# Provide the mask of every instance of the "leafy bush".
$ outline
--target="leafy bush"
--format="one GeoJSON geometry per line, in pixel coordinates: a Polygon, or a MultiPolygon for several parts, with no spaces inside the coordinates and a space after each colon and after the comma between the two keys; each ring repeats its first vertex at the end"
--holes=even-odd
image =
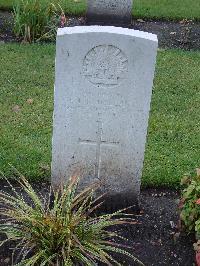
{"type": "Polygon", "coordinates": [[[198,242],[194,244],[194,248],[196,252],[196,262],[198,266],[200,266],[200,169],[197,169],[197,175],[193,177],[191,176],[184,176],[182,180],[181,179],[181,184],[183,187],[183,191],[179,206],[180,210],[180,218],[182,227],[190,232],[195,232],[197,241],[198,242]]]}
{"type": "Polygon", "coordinates": [[[101,206],[103,197],[94,200],[94,193],[99,186],[95,184],[79,193],[76,193],[79,179],[75,177],[71,179],[70,183],[59,190],[51,190],[47,198],[43,197],[39,197],[25,178],[21,176],[18,181],[21,187],[29,198],[30,205],[24,198],[9,182],[12,189],[12,196],[4,192],[0,192],[0,205],[1,203],[0,213],[5,219],[3,224],[0,224],[0,232],[6,233],[7,237],[1,244],[11,241],[17,241],[18,244],[13,252],[13,257],[18,249],[19,253],[18,257],[21,261],[18,265],[57,265],[61,266],[82,265],[94,266],[98,262],[102,262],[106,265],[122,265],[113,258],[110,252],[120,253],[128,256],[140,265],[144,265],[127,251],[123,249],[116,243],[116,239],[121,239],[117,232],[111,230],[111,226],[123,224],[135,223],[135,221],[121,211],[116,212],[112,214],[106,214],[97,216],[93,213],[101,206]]]}
{"type": "Polygon", "coordinates": [[[49,39],[51,40],[55,38],[57,29],[59,25],[60,21],[60,16],[63,12],[61,7],[57,3],[57,5],[52,4],[49,0],[16,0],[13,8],[14,12],[13,11],[14,21],[14,31],[17,37],[23,37],[25,42],[34,42],[38,40],[45,39],[49,39]]]}
{"type": "Polygon", "coordinates": [[[187,230],[192,231],[196,231],[199,235],[200,231],[200,173],[198,169],[197,174],[197,175],[193,177],[191,176],[184,176],[182,180],[181,179],[181,184],[183,188],[182,198],[180,202],[180,206],[179,206],[181,210],[180,217],[182,222],[182,226],[186,228],[187,230]]]}

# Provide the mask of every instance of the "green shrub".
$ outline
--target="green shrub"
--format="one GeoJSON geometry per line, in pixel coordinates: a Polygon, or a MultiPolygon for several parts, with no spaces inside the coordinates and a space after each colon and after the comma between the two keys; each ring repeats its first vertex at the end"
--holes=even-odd
{"type": "Polygon", "coordinates": [[[181,182],[182,188],[183,186],[182,198],[180,201],[180,206],[179,206],[181,211],[180,216],[182,222],[182,226],[190,232],[195,231],[199,234],[200,234],[200,174],[198,169],[197,174],[197,175],[193,177],[191,176],[184,176],[181,182]]]}
{"type": "Polygon", "coordinates": [[[144,265],[132,255],[125,250],[120,248],[120,245],[115,242],[117,238],[121,239],[117,232],[111,230],[112,226],[121,224],[136,223],[133,219],[129,217],[121,211],[116,212],[112,214],[106,214],[97,216],[93,213],[101,206],[103,197],[99,197],[98,199],[94,199],[94,193],[99,186],[95,184],[79,193],[76,193],[79,179],[74,177],[71,179],[70,183],[59,190],[55,191],[52,188],[47,198],[39,198],[25,177],[21,176],[18,181],[20,185],[29,197],[31,204],[27,203],[21,194],[15,190],[13,186],[9,183],[12,189],[12,196],[4,192],[0,192],[0,214],[6,219],[0,226],[0,232],[6,233],[7,237],[1,244],[3,244],[8,241],[17,241],[17,245],[13,253],[14,256],[17,250],[21,250],[21,262],[16,265],[57,265],[62,266],[83,265],[94,266],[98,262],[102,262],[106,265],[121,265],[112,256],[109,252],[114,252],[129,256],[140,265],[144,265]],[[53,195],[53,204],[50,196],[53,195]]]}
{"type": "Polygon", "coordinates": [[[45,39],[55,39],[56,31],[59,25],[60,18],[60,14],[63,13],[62,8],[58,5],[53,4],[47,0],[16,0],[13,8],[14,24],[14,33],[19,37],[23,37],[25,42],[34,42],[38,40],[45,39]]]}
{"type": "Polygon", "coordinates": [[[188,232],[195,233],[197,242],[194,245],[194,249],[196,252],[196,264],[200,266],[200,169],[197,169],[197,175],[193,177],[191,176],[184,176],[182,180],[181,179],[181,184],[183,187],[182,197],[179,204],[181,225],[183,229],[187,230],[188,232]]]}

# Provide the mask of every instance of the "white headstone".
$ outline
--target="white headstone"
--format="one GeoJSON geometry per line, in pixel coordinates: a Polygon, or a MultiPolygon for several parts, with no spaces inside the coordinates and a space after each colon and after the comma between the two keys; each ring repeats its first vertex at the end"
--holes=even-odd
{"type": "Polygon", "coordinates": [[[52,182],[55,186],[66,180],[78,170],[81,169],[84,177],[89,182],[96,179],[103,180],[102,192],[108,192],[113,204],[133,204],[139,195],[149,114],[157,49],[157,36],[152,34],[128,29],[98,26],[85,26],[59,29],[57,37],[56,66],[53,137],[52,182]]]}
{"type": "Polygon", "coordinates": [[[132,8],[133,0],[88,0],[87,3],[87,20],[88,24],[105,25],[124,25],[131,24],[132,10],[132,8]]]}

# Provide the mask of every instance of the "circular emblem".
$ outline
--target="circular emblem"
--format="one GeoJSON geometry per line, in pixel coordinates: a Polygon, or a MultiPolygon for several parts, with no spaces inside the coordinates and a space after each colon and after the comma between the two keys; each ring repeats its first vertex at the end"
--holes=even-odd
{"type": "Polygon", "coordinates": [[[84,59],[83,66],[83,73],[88,80],[95,85],[114,86],[118,85],[121,80],[125,78],[125,74],[127,73],[128,69],[128,62],[127,58],[123,52],[118,48],[112,45],[102,45],[95,47],[88,52],[84,59]]]}

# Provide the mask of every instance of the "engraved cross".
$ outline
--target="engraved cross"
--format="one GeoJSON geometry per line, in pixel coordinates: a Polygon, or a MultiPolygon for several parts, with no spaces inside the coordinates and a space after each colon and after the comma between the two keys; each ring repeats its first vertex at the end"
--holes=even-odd
{"type": "Polygon", "coordinates": [[[119,141],[114,142],[116,141],[111,142],[103,140],[102,136],[103,134],[103,126],[101,121],[97,121],[98,125],[97,134],[97,140],[95,141],[87,139],[88,140],[83,140],[79,138],[79,143],[82,144],[91,145],[95,145],[96,147],[96,155],[95,172],[95,177],[99,179],[100,178],[100,174],[101,158],[101,146],[106,145],[111,146],[115,146],[119,144],[119,141]]]}

